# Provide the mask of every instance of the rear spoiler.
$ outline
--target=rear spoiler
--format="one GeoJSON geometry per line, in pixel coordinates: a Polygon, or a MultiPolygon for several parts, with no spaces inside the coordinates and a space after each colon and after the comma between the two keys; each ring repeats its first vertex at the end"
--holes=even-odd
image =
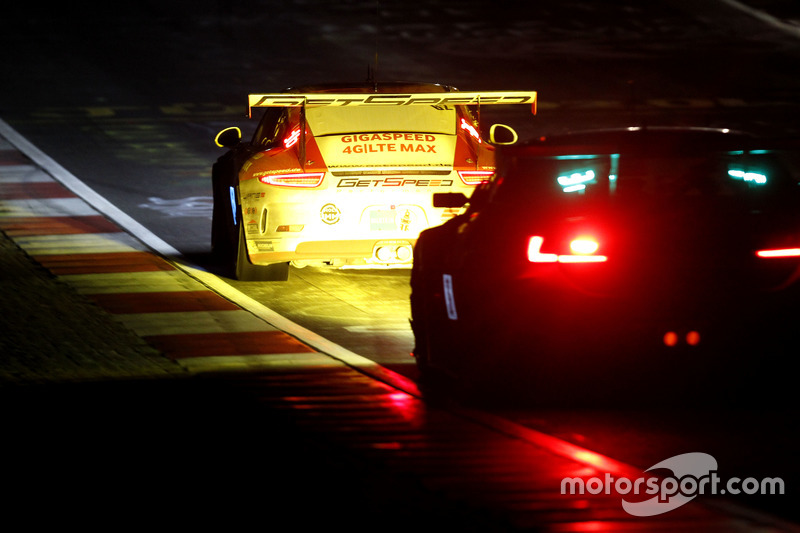
{"type": "Polygon", "coordinates": [[[248,94],[248,116],[252,118],[252,107],[289,107],[352,106],[390,106],[423,105],[439,106],[454,105],[486,105],[531,104],[532,113],[536,114],[537,95],[535,91],[495,91],[491,92],[454,92],[432,93],[325,93],[299,94],[286,93],[270,94],[248,94]]]}

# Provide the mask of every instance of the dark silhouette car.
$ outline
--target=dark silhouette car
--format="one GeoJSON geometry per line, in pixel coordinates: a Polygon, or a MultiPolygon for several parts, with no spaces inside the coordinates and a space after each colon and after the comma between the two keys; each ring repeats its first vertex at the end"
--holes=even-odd
{"type": "Polygon", "coordinates": [[[797,346],[800,261],[800,188],[792,143],[723,130],[680,128],[631,128],[620,130],[579,133],[518,144],[498,150],[496,174],[468,198],[458,194],[434,195],[435,206],[466,206],[464,213],[442,225],[422,232],[416,246],[411,281],[411,310],[415,344],[414,353],[423,383],[431,390],[446,383],[466,392],[521,388],[544,398],[596,397],[609,393],[670,396],[695,393],[707,386],[723,384],[736,395],[757,376],[776,379],[786,374],[787,358],[796,357],[797,346]]]}

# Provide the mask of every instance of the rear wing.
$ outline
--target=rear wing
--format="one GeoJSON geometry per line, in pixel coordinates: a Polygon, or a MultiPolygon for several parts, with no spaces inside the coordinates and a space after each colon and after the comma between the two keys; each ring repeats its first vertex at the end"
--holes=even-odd
{"type": "Polygon", "coordinates": [[[284,93],[272,94],[248,94],[248,116],[252,117],[252,108],[267,107],[289,107],[352,106],[395,106],[418,105],[443,106],[452,105],[490,105],[527,104],[531,105],[532,113],[536,114],[537,93],[533,91],[495,91],[491,92],[453,92],[431,93],[325,93],[299,94],[284,93]]]}

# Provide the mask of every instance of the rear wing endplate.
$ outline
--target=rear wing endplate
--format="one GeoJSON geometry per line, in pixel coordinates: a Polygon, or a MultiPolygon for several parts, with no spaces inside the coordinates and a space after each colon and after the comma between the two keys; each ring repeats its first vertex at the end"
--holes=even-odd
{"type": "Polygon", "coordinates": [[[323,93],[301,94],[282,93],[274,94],[248,94],[248,116],[252,117],[252,108],[269,107],[375,106],[429,105],[434,106],[530,104],[532,109],[532,113],[536,115],[537,91],[493,91],[491,92],[455,92],[433,93],[360,93],[349,94],[341,93],[323,93]]]}

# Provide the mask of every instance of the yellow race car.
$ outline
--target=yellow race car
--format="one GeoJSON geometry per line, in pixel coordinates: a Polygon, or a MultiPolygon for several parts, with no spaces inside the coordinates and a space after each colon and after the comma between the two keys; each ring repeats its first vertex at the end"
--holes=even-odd
{"type": "MultiPolygon", "coordinates": [[[[213,195],[212,248],[235,272],[236,279],[286,281],[290,262],[293,266],[320,265],[335,267],[387,268],[411,266],[414,246],[421,230],[438,225],[457,214],[457,209],[433,207],[432,194],[459,191],[466,195],[494,173],[494,137],[495,125],[489,140],[482,138],[479,121],[480,105],[528,104],[535,114],[536,92],[462,92],[444,85],[370,82],[358,85],[327,85],[292,89],[277,94],[249,94],[249,109],[265,108],[252,140],[244,141],[239,128],[228,128],[217,134],[216,145],[230,149],[212,166],[213,195]]],[[[517,137],[511,129],[512,143],[517,137]]]]}

